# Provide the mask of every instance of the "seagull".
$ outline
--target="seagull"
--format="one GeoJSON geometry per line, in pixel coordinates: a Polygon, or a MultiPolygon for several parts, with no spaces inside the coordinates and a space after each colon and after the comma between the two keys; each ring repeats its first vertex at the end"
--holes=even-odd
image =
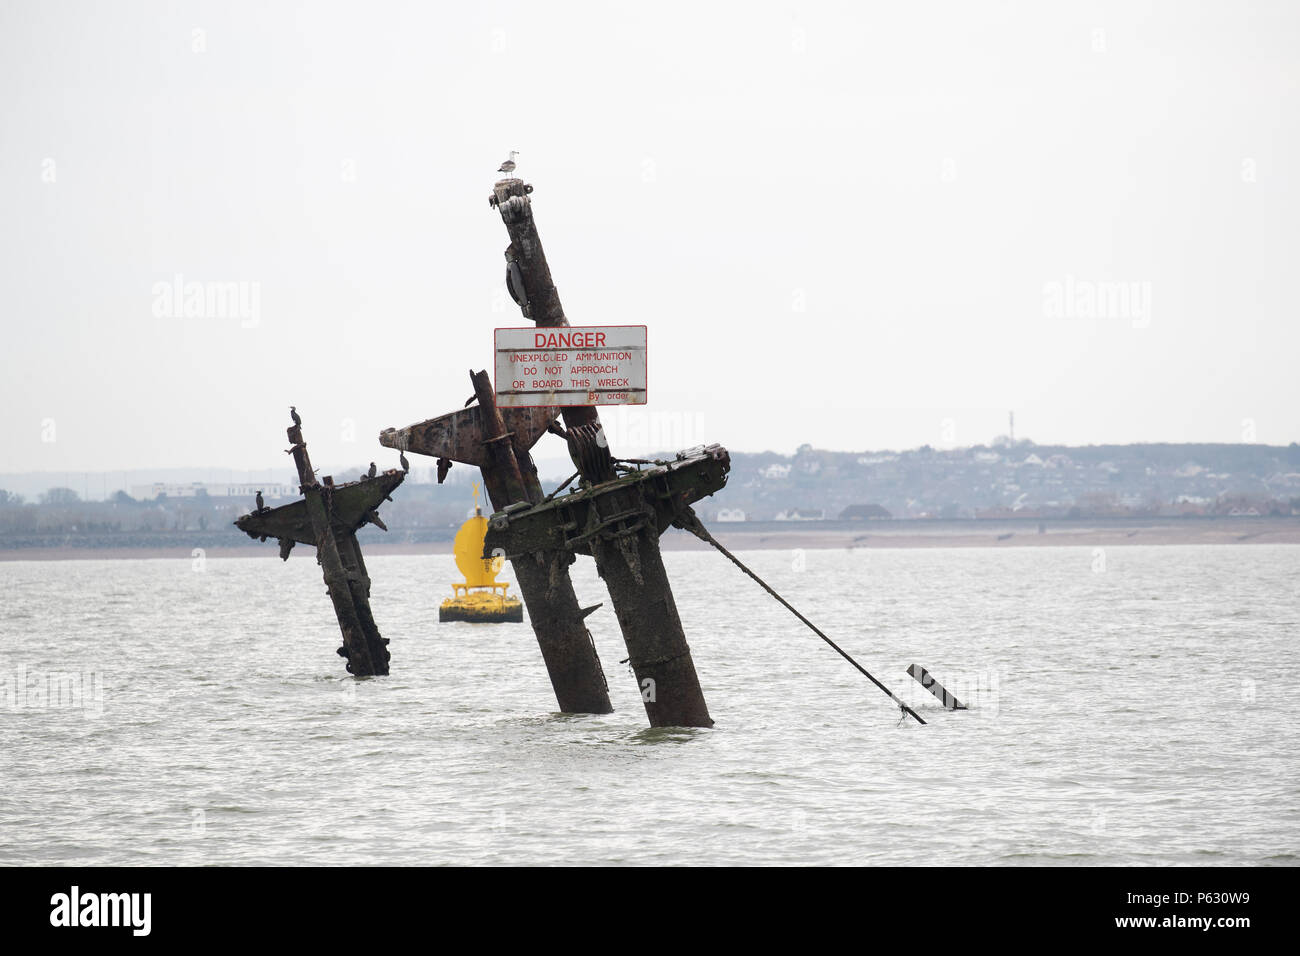
{"type": "Polygon", "coordinates": [[[296,406],[291,406],[290,410],[292,419],[295,425],[301,426],[302,422],[300,417],[296,410],[296,406]]]}
{"type": "Polygon", "coordinates": [[[399,450],[399,462],[404,472],[409,472],[409,463],[404,454],[404,452],[399,450]]]}
{"type": "Polygon", "coordinates": [[[370,464],[367,476],[371,478],[376,477],[376,464],[372,461],[370,464]]]}
{"type": "Polygon", "coordinates": [[[263,495],[261,490],[257,490],[255,498],[257,512],[261,512],[265,510],[263,495]]]}
{"type": "Polygon", "coordinates": [[[508,175],[514,172],[516,168],[515,158],[520,152],[511,150],[509,154],[509,158],[501,164],[498,171],[508,175]]]}

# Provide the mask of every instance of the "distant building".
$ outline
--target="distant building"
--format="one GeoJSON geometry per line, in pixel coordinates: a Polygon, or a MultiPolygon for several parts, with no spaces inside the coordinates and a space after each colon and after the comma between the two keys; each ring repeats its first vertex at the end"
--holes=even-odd
{"type": "Polygon", "coordinates": [[[743,509],[737,508],[724,508],[718,510],[715,516],[715,520],[719,522],[742,522],[746,520],[746,515],[743,509]]]}
{"type": "Polygon", "coordinates": [[[777,479],[783,479],[788,477],[791,471],[791,465],[785,464],[773,464],[760,469],[759,473],[763,478],[772,480],[777,479]]]}
{"type": "Polygon", "coordinates": [[[873,503],[869,504],[855,504],[844,509],[839,516],[839,520],[859,520],[888,519],[892,517],[891,513],[879,504],[873,503]]]}
{"type": "Polygon", "coordinates": [[[775,515],[774,520],[779,521],[816,521],[825,520],[824,509],[803,509],[795,508],[779,512],[775,515]]]}

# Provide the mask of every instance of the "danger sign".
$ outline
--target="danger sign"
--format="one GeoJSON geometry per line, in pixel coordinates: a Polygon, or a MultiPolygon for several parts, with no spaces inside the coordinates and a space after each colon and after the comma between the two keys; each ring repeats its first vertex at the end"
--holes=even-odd
{"type": "Polygon", "coordinates": [[[499,328],[495,330],[495,389],[498,406],[505,407],[646,404],[647,398],[647,326],[604,326],[598,327],[530,328],[499,328]]]}

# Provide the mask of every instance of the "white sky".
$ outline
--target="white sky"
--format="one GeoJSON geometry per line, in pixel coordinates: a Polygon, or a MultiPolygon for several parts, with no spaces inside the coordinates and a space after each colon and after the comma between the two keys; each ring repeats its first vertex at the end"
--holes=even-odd
{"type": "MultiPolygon", "coordinates": [[[[147,2],[63,3],[6,0],[0,7],[0,472],[182,467],[283,468],[288,404],[298,405],[316,461],[388,461],[376,433],[459,408],[470,393],[468,368],[492,368],[492,327],[526,324],[512,305],[502,311],[504,226],[486,203],[497,165],[513,147],[571,323],[649,325],[649,407],[606,414],[616,453],[716,441],[738,451],[907,447],[988,442],[1016,410],[1017,433],[1044,442],[1299,440],[1300,212],[1300,5],[1281,3],[480,4],[147,2]],[[153,286],[180,273],[187,280],[259,283],[259,319],[155,317],[153,286]],[[1045,284],[1141,282],[1152,298],[1145,318],[1048,316],[1045,284]]],[[[538,457],[563,453],[551,436],[538,457]]]]}

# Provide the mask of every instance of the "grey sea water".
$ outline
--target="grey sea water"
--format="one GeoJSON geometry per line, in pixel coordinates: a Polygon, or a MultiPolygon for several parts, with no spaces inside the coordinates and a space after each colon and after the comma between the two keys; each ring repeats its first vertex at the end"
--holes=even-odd
{"type": "Polygon", "coordinates": [[[573,569],[580,600],[607,602],[590,620],[617,710],[612,716],[559,716],[529,625],[437,624],[437,608],[454,576],[451,556],[369,558],[376,618],[392,649],[392,676],[358,681],[343,674],[337,630],[316,564],[300,550],[284,565],[269,545],[265,559],[0,562],[0,864],[84,864],[1285,864],[1300,860],[1300,782],[1297,723],[1300,546],[1229,546],[752,552],[741,557],[930,721],[916,726],[874,687],[716,553],[670,552],[665,557],[716,729],[649,731],[608,599],[588,560],[573,569]],[[948,714],[904,672],[918,661],[973,707],[948,714]]]}

